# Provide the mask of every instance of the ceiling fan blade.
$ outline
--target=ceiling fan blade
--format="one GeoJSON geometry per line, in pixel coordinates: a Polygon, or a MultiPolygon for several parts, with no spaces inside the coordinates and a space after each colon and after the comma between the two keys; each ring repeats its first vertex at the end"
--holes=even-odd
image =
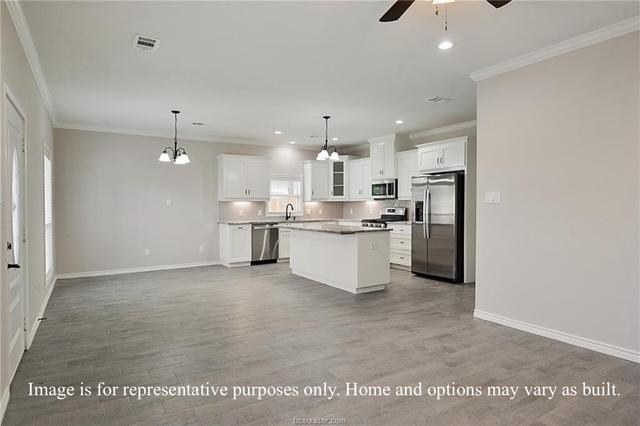
{"type": "Polygon", "coordinates": [[[397,0],[385,14],[380,18],[379,22],[390,22],[398,20],[402,16],[415,0],[397,0]]]}
{"type": "Polygon", "coordinates": [[[512,0],[487,0],[490,4],[496,8],[499,8],[505,5],[511,1],[512,0]]]}

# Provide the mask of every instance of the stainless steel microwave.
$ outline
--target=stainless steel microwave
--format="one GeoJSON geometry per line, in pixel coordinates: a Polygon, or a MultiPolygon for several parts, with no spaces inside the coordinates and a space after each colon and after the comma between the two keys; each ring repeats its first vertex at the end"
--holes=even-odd
{"type": "Polygon", "coordinates": [[[397,179],[386,179],[384,180],[374,180],[372,183],[372,196],[374,200],[391,199],[397,199],[397,179]]]}

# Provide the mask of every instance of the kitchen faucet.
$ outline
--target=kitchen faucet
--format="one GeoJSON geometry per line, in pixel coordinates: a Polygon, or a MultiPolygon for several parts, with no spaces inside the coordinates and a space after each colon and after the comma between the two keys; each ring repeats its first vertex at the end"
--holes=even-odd
{"type": "Polygon", "coordinates": [[[294,208],[294,206],[290,203],[286,205],[285,210],[285,220],[288,221],[292,216],[289,211],[289,207],[291,207],[291,211],[293,212],[294,208]]]}

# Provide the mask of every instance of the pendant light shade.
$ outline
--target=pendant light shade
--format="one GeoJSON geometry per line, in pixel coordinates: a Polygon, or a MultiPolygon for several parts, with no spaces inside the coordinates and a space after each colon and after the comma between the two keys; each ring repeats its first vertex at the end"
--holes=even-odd
{"type": "Polygon", "coordinates": [[[163,150],[158,159],[159,162],[172,162],[175,164],[182,165],[190,163],[190,160],[185,149],[181,147],[178,149],[177,128],[177,116],[181,111],[175,110],[170,111],[174,114],[174,147],[167,147],[163,150]]]}
{"type": "Polygon", "coordinates": [[[317,155],[316,160],[323,161],[329,159],[333,161],[339,161],[339,155],[335,146],[328,146],[328,121],[331,116],[324,116],[325,124],[325,142],[320,151],[317,155]]]}

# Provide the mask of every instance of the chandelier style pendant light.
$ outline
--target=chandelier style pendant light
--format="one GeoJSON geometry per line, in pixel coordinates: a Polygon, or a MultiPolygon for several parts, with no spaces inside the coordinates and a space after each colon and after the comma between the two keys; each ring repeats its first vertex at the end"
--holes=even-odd
{"type": "Polygon", "coordinates": [[[177,110],[173,110],[171,111],[174,115],[175,130],[174,135],[174,147],[166,147],[163,151],[157,161],[164,162],[172,162],[181,165],[191,163],[186,151],[183,147],[178,148],[177,129],[177,115],[181,112],[177,110]]]}
{"type": "Polygon", "coordinates": [[[333,161],[339,161],[340,157],[335,146],[328,146],[328,121],[330,118],[330,116],[324,116],[325,124],[325,142],[317,156],[315,160],[319,160],[323,161],[329,159],[333,161]],[[330,155],[329,151],[332,151],[330,155]]]}

